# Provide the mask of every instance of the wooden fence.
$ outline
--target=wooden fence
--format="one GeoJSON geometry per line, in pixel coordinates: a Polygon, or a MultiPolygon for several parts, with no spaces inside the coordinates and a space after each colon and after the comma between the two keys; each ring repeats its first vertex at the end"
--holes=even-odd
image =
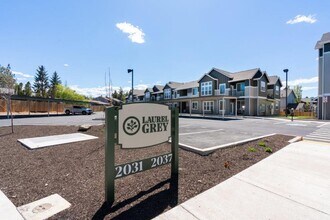
{"type": "MultiPolygon", "coordinates": [[[[311,117],[316,117],[316,116],[315,112],[308,112],[294,111],[294,116],[298,116],[309,117],[313,118],[311,117]]],[[[281,111],[280,114],[281,116],[285,116],[285,111],[281,111]]]]}
{"type": "MultiPolygon", "coordinates": [[[[47,113],[48,111],[52,113],[64,113],[65,108],[68,108],[72,106],[72,104],[66,104],[62,102],[53,102],[43,101],[21,100],[12,100],[12,112],[15,113],[47,113]]],[[[105,107],[106,106],[98,105],[87,105],[85,106],[90,108],[94,111],[92,112],[100,111],[104,111],[105,107]]],[[[7,101],[2,99],[0,99],[0,113],[8,112],[7,111],[7,101]]]]}

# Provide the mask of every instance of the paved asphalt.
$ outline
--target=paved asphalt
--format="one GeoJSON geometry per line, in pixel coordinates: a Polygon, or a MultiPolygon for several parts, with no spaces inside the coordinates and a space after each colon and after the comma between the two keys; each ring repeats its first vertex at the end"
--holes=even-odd
{"type": "MultiPolygon", "coordinates": [[[[330,122],[310,121],[292,121],[281,119],[265,119],[247,118],[235,120],[216,120],[208,119],[186,118],[180,118],[179,122],[180,126],[180,143],[202,149],[221,145],[274,133],[296,136],[305,136],[313,132],[318,129],[318,127],[330,122]]],[[[13,120],[15,125],[78,125],[85,124],[98,125],[104,123],[104,112],[97,112],[91,115],[76,115],[49,117],[27,118],[21,118],[13,120]]],[[[10,126],[10,120],[6,119],[0,119],[0,126],[10,126]]]]}

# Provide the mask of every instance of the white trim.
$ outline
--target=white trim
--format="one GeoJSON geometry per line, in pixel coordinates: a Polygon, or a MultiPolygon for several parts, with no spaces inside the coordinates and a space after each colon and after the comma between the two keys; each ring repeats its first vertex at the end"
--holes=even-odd
{"type": "Polygon", "coordinates": [[[210,106],[210,110],[205,110],[205,105],[204,104],[207,103],[212,103],[212,108],[214,113],[214,101],[203,101],[203,106],[202,105],[203,110],[207,112],[211,112],[212,110],[211,109],[211,105],[208,106],[210,106]]]}
{"type": "MultiPolygon", "coordinates": [[[[200,91],[201,89],[201,96],[212,96],[213,94],[212,95],[213,91],[213,81],[205,81],[207,82],[203,82],[199,83],[201,84],[200,87],[201,85],[200,91]],[[204,87],[207,87],[208,89],[209,85],[205,86],[205,84],[211,84],[211,90],[210,88],[211,94],[207,93],[207,94],[204,93],[203,95],[203,89],[202,91],[203,85],[204,83],[204,87]]],[[[205,89],[204,92],[206,91],[205,89]]]]}

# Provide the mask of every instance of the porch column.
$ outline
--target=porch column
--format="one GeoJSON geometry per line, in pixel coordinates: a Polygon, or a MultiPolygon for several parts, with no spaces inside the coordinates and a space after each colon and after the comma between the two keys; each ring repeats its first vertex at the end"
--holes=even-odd
{"type": "Polygon", "coordinates": [[[189,104],[190,116],[191,118],[192,108],[192,102],[193,101],[189,100],[189,104]]]}
{"type": "Polygon", "coordinates": [[[237,99],[235,99],[235,116],[237,119],[237,99]]]}
{"type": "Polygon", "coordinates": [[[224,120],[225,110],[225,100],[223,96],[222,103],[223,101],[223,107],[222,105],[223,109],[221,109],[222,111],[222,117],[224,120]]]}
{"type": "Polygon", "coordinates": [[[203,118],[205,116],[204,113],[204,101],[202,101],[202,108],[203,118]]]}

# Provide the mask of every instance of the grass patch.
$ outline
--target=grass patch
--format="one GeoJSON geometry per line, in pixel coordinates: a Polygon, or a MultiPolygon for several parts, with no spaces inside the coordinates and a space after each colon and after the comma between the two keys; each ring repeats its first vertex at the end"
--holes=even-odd
{"type": "Polygon", "coordinates": [[[270,147],[266,147],[265,150],[265,152],[270,153],[272,153],[273,152],[271,148],[270,147]]]}
{"type": "Polygon", "coordinates": [[[266,147],[266,143],[263,141],[261,141],[257,144],[262,147],[266,147]]]}

